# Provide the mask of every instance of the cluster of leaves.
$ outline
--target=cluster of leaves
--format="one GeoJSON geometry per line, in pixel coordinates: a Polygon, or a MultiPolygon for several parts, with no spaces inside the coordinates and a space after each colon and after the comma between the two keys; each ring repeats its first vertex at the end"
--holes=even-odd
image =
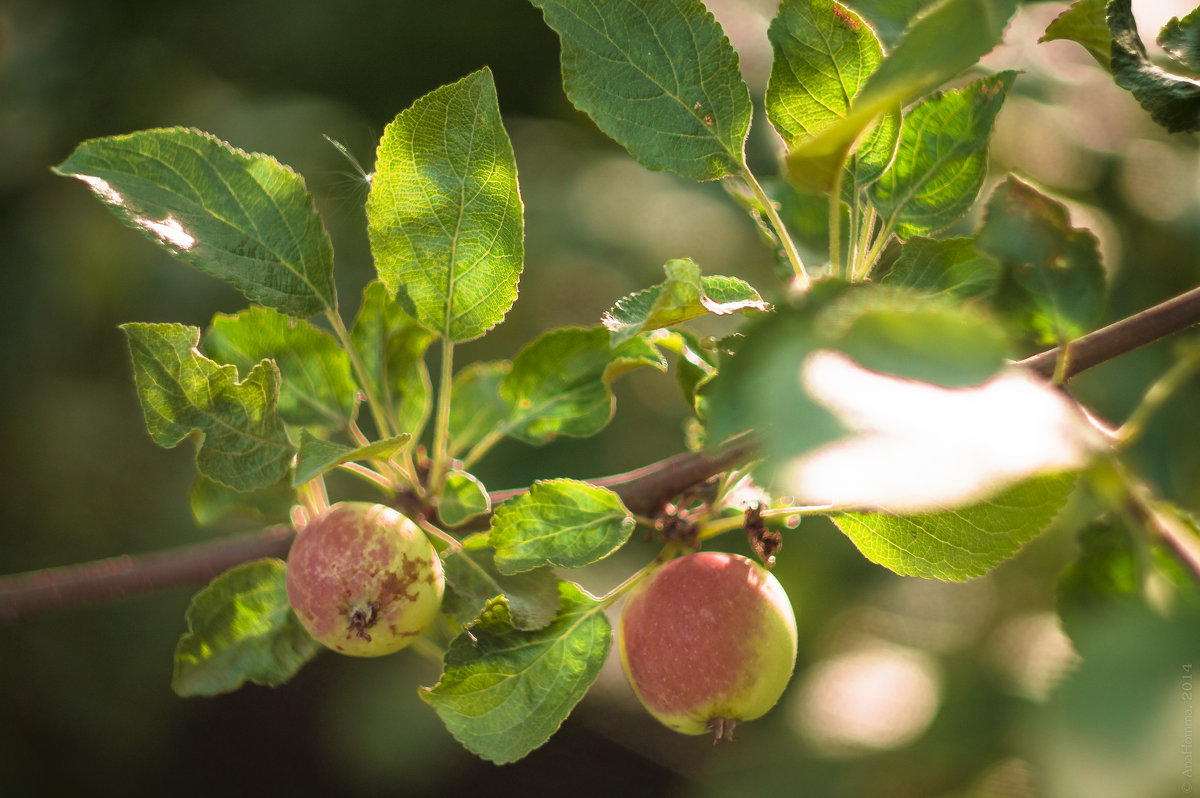
{"type": "MultiPolygon", "coordinates": [[[[380,141],[365,214],[378,278],[364,288],[356,318],[346,327],[333,281],[333,250],[301,177],[269,156],[246,153],[195,129],[159,129],[85,142],[57,170],[85,181],[118,217],[188,264],[233,284],[254,306],[200,329],[176,324],[125,324],[138,393],[151,437],[165,448],[193,439],[199,476],[191,500],[202,524],[247,507],[281,521],[296,504],[318,512],[324,500],[323,474],[341,468],[380,486],[385,502],[403,497],[445,541],[446,614],[457,634],[446,647],[441,681],[421,693],[463,745],[496,763],[516,760],[546,741],[592,684],[609,652],[612,632],[605,612],[623,591],[596,598],[558,572],[592,565],[619,549],[643,519],[609,488],[564,478],[543,481],[497,505],[471,469],[505,436],[533,445],[601,432],[615,411],[611,382],[632,369],[673,367],[701,438],[714,447],[740,434],[756,441],[754,461],[729,474],[689,522],[701,540],[741,524],[730,495],[749,473],[774,496],[756,516],[774,524],[800,514],[828,514],[869,559],[901,574],[960,581],[989,571],[1049,524],[1071,495],[1080,471],[1111,460],[1112,444],[1057,390],[1007,365],[1019,348],[1066,344],[1098,323],[1106,288],[1095,237],[1071,226],[1064,206],[1013,176],[998,184],[973,235],[945,236],[976,203],[986,178],[991,127],[1018,74],[1005,70],[938,92],[1000,41],[1017,0],[945,0],[914,16],[890,50],[860,14],[832,0],[784,0],[768,32],[775,59],[765,100],[769,121],[785,145],[783,176],[792,189],[829,198],[829,265],[806,268],[771,195],[746,165],[753,102],[729,40],[700,0],[531,0],[560,38],[566,96],[645,167],[700,181],[723,180],[774,242],[791,291],[774,307],[740,278],[706,275],[685,255],[664,265],[665,281],[619,300],[596,326],[549,330],[507,360],[454,367],[454,347],[499,325],[515,301],[523,262],[524,224],[514,156],[487,68],[432,92],[395,117],[380,141]],[[743,316],[737,336],[712,341],[678,326],[702,315],[743,316]],[[425,356],[440,347],[436,389],[425,356]]],[[[247,682],[282,684],[317,651],[287,607],[283,562],[258,560],[225,573],[194,597],[176,654],[175,688],[182,695],[212,695],[247,682]]],[[[1113,0],[1103,38],[1095,28],[1097,3],[1081,0],[1047,34],[1075,38],[1099,55],[1110,40],[1114,76],[1172,129],[1197,124],[1189,82],[1150,65],[1128,17],[1128,0],[1113,0]]],[[[1195,13],[1163,34],[1184,64],[1195,65],[1195,13]]]]}

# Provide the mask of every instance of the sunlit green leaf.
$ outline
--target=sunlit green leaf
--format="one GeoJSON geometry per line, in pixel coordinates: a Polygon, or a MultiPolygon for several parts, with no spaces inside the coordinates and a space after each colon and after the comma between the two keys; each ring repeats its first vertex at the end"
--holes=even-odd
{"type": "Polygon", "coordinates": [[[904,243],[898,257],[882,280],[886,284],[932,294],[946,293],[962,297],[989,295],[996,289],[1000,271],[998,264],[977,252],[973,238],[935,239],[917,236],[904,243]]]}
{"type": "Polygon", "coordinates": [[[502,124],[491,71],[486,68],[422,97],[387,126],[379,146],[367,209],[371,246],[379,276],[403,309],[429,330],[456,342],[478,338],[500,322],[514,302],[523,261],[523,213],[512,146],[502,124]]]}
{"type": "Polygon", "coordinates": [[[492,434],[503,435],[503,426],[509,416],[509,407],[500,394],[500,386],[511,369],[510,361],[478,361],[471,364],[455,375],[452,385],[449,435],[452,456],[457,456],[465,452],[477,443],[492,434]]]}
{"type": "Polygon", "coordinates": [[[254,307],[232,316],[217,314],[202,341],[202,349],[217,362],[236,366],[240,373],[247,373],[263,359],[274,359],[281,376],[279,415],[288,424],[344,429],[355,414],[357,387],[352,379],[349,359],[334,337],[302,320],[296,320],[267,308],[254,307]]]}
{"type": "Polygon", "coordinates": [[[734,313],[764,312],[770,308],[752,287],[740,279],[720,276],[701,276],[699,266],[689,259],[670,260],[663,266],[667,278],[665,282],[624,297],[603,317],[603,324],[612,334],[612,344],[616,346],[643,332],[671,326],[706,315],[726,315],[734,313]]]}
{"type": "Polygon", "coordinates": [[[560,606],[559,581],[550,568],[540,568],[518,574],[505,574],[500,572],[494,563],[495,549],[488,545],[488,534],[481,534],[466,538],[461,549],[446,556],[443,561],[447,584],[443,610],[464,626],[474,623],[492,599],[503,596],[512,619],[513,628],[524,630],[540,629],[550,624],[557,614],[560,606]]]}
{"type": "Polygon", "coordinates": [[[189,631],[180,638],[176,649],[172,689],[181,696],[211,696],[235,690],[247,681],[269,686],[284,684],[321,648],[304,629],[290,608],[285,585],[286,565],[280,559],[263,559],[241,565],[219,576],[193,597],[186,616],[189,631]]]}
{"type": "Polygon", "coordinates": [[[1200,129],[1200,80],[1166,71],[1152,62],[1139,35],[1131,7],[1131,0],[1109,0],[1107,7],[1108,26],[1112,36],[1111,67],[1116,84],[1129,91],[1156,122],[1171,132],[1194,132],[1200,129]]]}
{"type": "Polygon", "coordinates": [[[989,140],[995,118],[1016,75],[1016,71],[1006,71],[973,83],[961,89],[937,95],[920,103],[905,116],[898,149],[892,165],[869,189],[870,200],[882,217],[903,238],[939,231],[963,216],[974,204],[987,172],[989,140]]]}
{"type": "Polygon", "coordinates": [[[570,479],[536,481],[527,492],[505,502],[496,509],[489,539],[496,550],[496,565],[504,573],[518,573],[546,565],[552,565],[569,568],[585,566],[607,557],[627,541],[636,523],[617,494],[605,488],[570,479]]]}
{"type": "Polygon", "coordinates": [[[171,449],[187,438],[197,434],[197,468],[203,476],[234,489],[247,491],[268,487],[281,479],[288,470],[293,450],[277,411],[280,376],[275,364],[269,360],[256,365],[240,383],[235,366],[222,366],[198,353],[200,329],[177,324],[148,324],[136,323],[121,325],[127,336],[133,362],[135,382],[149,432],[157,445],[171,449]]]}
{"type": "Polygon", "coordinates": [[[208,134],[191,129],[169,127],[83,142],[55,172],[83,180],[117,216],[188,264],[231,283],[250,300],[292,316],[305,317],[337,307],[332,274],[332,246],[301,177],[269,156],[245,153],[208,134]]]}
{"type": "Polygon", "coordinates": [[[1200,72],[1200,7],[1180,19],[1174,16],[1163,28],[1157,38],[1157,43],[1192,72],[1200,72]]]}
{"type": "Polygon", "coordinates": [[[501,382],[501,395],[509,406],[509,417],[501,429],[507,434],[534,445],[547,443],[558,436],[587,437],[601,430],[612,418],[616,401],[610,387],[612,381],[633,368],[651,366],[665,371],[666,364],[658,350],[642,337],[635,337],[615,347],[610,347],[609,334],[603,327],[589,328],[564,328],[550,331],[522,349],[514,359],[511,370],[501,382]]]}
{"type": "Polygon", "coordinates": [[[361,306],[350,332],[352,341],[363,361],[374,396],[378,396],[398,431],[418,437],[430,413],[432,390],[424,355],[434,336],[407,316],[388,295],[386,287],[378,281],[372,281],[365,289],[361,306]]]}
{"type": "MultiPolygon", "coordinates": [[[[882,48],[873,31],[855,12],[832,0],[784,0],[768,32],[775,56],[766,97],[767,116],[789,147],[820,135],[824,130],[843,120],[849,112],[852,101],[884,56],[882,48]]],[[[892,159],[899,131],[899,113],[883,115],[851,159],[849,188],[865,186],[877,178],[892,159]]]]}
{"type": "Polygon", "coordinates": [[[836,176],[859,137],[882,114],[890,113],[940,85],[969,67],[998,44],[1019,0],[947,0],[929,5],[914,20],[895,49],[883,60],[851,103],[849,113],[840,121],[822,130],[820,134],[790,148],[787,161],[790,178],[798,187],[818,193],[829,192],[836,176]]]}
{"type": "Polygon", "coordinates": [[[600,129],[627,149],[636,160],[648,169],[669,171],[698,180],[709,180],[739,173],[743,167],[743,149],[752,111],[749,92],[739,70],[738,57],[718,23],[698,0],[530,0],[544,15],[547,25],[558,33],[562,44],[563,86],[570,101],[590,116],[600,129]]]}
{"type": "Polygon", "coordinates": [[[445,524],[452,527],[457,526],[481,514],[488,512],[491,508],[490,498],[483,484],[473,475],[463,471],[451,470],[446,475],[444,487],[437,506],[439,519],[445,524]]]}
{"type": "Polygon", "coordinates": [[[815,137],[823,130],[844,119],[849,110],[851,101],[883,58],[882,48],[872,31],[855,12],[832,0],[783,0],[767,32],[775,54],[766,96],[766,109],[771,122],[787,144],[815,137]]]}
{"type": "Polygon", "coordinates": [[[1046,29],[1045,33],[1038,41],[1067,40],[1074,41],[1082,46],[1107,70],[1111,70],[1111,48],[1112,40],[1106,17],[1107,0],[1077,0],[1070,8],[1060,14],[1046,29]]]}
{"type": "Polygon", "coordinates": [[[421,692],[422,699],[434,707],[450,732],[469,750],[499,765],[517,760],[544,743],[554,733],[595,680],[611,648],[611,627],[600,604],[571,582],[561,582],[561,609],[551,625],[536,631],[514,630],[506,603],[494,600],[476,625],[454,640],[444,659],[445,670],[438,684],[421,692]]]}
{"type": "Polygon", "coordinates": [[[1021,329],[1033,332],[1042,344],[1056,344],[1068,341],[1090,330],[1100,319],[1106,296],[1106,278],[1100,259],[1097,239],[1089,230],[1071,227],[1069,214],[1065,206],[1041,194],[1024,182],[1010,176],[995,192],[988,203],[985,220],[976,237],[976,248],[994,259],[1003,267],[1002,292],[997,302],[1016,320],[1021,329]]]}
{"type": "Polygon", "coordinates": [[[1007,489],[983,502],[953,510],[912,515],[848,514],[833,516],[834,522],[854,543],[866,558],[902,575],[957,581],[982,575],[1009,558],[1050,523],[1065,504],[1073,489],[1074,475],[1048,475],[1033,478],[1007,489]]]}
{"type": "Polygon", "coordinates": [[[385,461],[402,449],[410,439],[408,433],[360,446],[350,446],[317,438],[306,431],[302,430],[295,471],[293,477],[293,485],[298,486],[341,464],[364,460],[376,459],[385,461]]]}

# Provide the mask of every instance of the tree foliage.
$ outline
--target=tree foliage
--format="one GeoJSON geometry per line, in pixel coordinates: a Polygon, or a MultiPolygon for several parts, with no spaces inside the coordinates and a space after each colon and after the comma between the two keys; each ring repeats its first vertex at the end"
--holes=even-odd
{"type": "MultiPolygon", "coordinates": [[[[826,515],[867,559],[903,577],[962,582],[989,573],[1065,514],[1083,530],[1084,551],[1060,584],[1065,619],[1087,657],[1088,617],[1114,601],[1173,625],[1194,611],[1200,544],[1188,510],[1156,499],[1126,459],[1143,418],[1111,431],[1063,390],[1075,341],[1095,331],[1104,311],[1108,280],[1095,234],[1073,225],[1064,203],[1016,175],[989,177],[989,148],[998,114],[1022,76],[1015,69],[983,72],[976,62],[1002,40],[1016,0],[947,0],[906,15],[895,36],[880,36],[869,13],[831,0],[783,0],[767,33],[773,59],[763,121],[780,140],[779,175],[757,175],[745,153],[752,120],[751,91],[721,25],[699,0],[530,0],[559,38],[565,96],[643,167],[694,181],[720,181],[761,228],[784,278],[777,286],[753,286],[740,276],[708,274],[683,251],[662,265],[665,281],[613,300],[605,317],[545,331],[506,359],[462,363],[460,346],[501,325],[518,297],[526,228],[518,167],[491,71],[485,67],[419,98],[395,117],[380,139],[364,213],[375,270],[349,327],[334,285],[334,250],[303,178],[289,167],[190,128],[160,129],[85,141],[55,171],[81,180],[114,215],[172,256],[237,288],[252,305],[234,315],[215,314],[208,329],[161,323],[125,324],[134,380],[150,437],[165,449],[193,440],[199,480],[191,501],[198,522],[207,523],[233,507],[253,507],[270,519],[319,513],[328,505],[325,477],[337,470],[360,477],[438,536],[446,571],[445,623],[428,631],[425,642],[444,656],[442,676],[420,696],[467,749],[496,763],[513,762],[545,743],[590,688],[611,653],[607,613],[644,570],[599,597],[583,589],[574,572],[608,559],[638,533],[662,539],[661,560],[738,530],[787,538],[797,518],[826,515]],[[640,368],[673,373],[691,417],[692,463],[738,449],[736,459],[633,504],[600,482],[550,478],[510,495],[491,494],[474,472],[504,438],[535,447],[601,433],[616,413],[614,381],[640,368]],[[802,258],[798,230],[778,210],[788,191],[827,206],[828,258],[802,258]],[[1044,347],[1058,348],[1054,374],[1036,374],[1016,361],[1044,347]],[[725,322],[728,335],[707,335],[695,322],[725,322]],[[1134,557],[1131,540],[1154,556],[1134,557]]],[[[240,564],[195,594],[176,653],[174,687],[180,695],[213,695],[250,683],[281,685],[317,653],[285,603],[281,560],[240,564]]],[[[1177,63],[1169,70],[1148,58],[1126,0],[1079,1],[1051,25],[1044,38],[1078,41],[1168,131],[1198,130],[1196,13],[1167,24],[1159,39],[1177,63]]],[[[1176,388],[1200,359],[1186,350],[1156,390],[1176,388]]],[[[1143,406],[1149,414],[1163,399],[1152,390],[1143,406]]]]}

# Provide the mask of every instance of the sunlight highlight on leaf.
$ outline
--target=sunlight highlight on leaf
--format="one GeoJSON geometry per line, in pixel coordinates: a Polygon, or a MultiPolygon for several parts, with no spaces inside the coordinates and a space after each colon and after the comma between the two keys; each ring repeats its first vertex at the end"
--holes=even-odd
{"type": "Polygon", "coordinates": [[[836,506],[872,508],[894,513],[911,513],[945,509],[978,502],[1008,486],[1037,474],[1071,471],[1084,467],[1102,445],[1099,435],[1067,400],[1038,378],[1020,371],[1007,371],[977,387],[948,388],[867,371],[842,354],[822,349],[807,357],[799,376],[811,396],[834,414],[850,433],[845,437],[795,459],[785,472],[785,483],[800,504],[831,503],[836,506]]]}
{"type": "Polygon", "coordinates": [[[188,233],[174,217],[168,216],[160,221],[139,217],[133,219],[134,223],[155,234],[166,244],[182,250],[192,249],[196,242],[195,237],[188,233]]]}
{"type": "Polygon", "coordinates": [[[244,152],[213,136],[194,129],[174,127],[89,140],[80,144],[54,172],[84,181],[118,218],[194,268],[230,283],[252,301],[293,317],[303,318],[337,309],[332,245],[301,175],[269,156],[244,152]]]}

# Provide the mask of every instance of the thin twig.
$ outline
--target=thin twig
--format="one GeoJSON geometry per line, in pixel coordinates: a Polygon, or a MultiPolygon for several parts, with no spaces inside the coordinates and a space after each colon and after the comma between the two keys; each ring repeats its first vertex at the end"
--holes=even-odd
{"type": "MultiPolygon", "coordinates": [[[[1060,378],[1065,381],[1090,368],[1200,323],[1200,286],[1178,296],[1076,339],[1069,344],[1069,357],[1060,378]]],[[[1032,356],[1016,363],[1049,378],[1054,377],[1061,348],[1055,348],[1032,356]]]]}
{"type": "MultiPolygon", "coordinates": [[[[35,613],[72,608],[151,593],[172,587],[203,584],[235,565],[265,557],[286,557],[295,534],[289,526],[274,526],[257,533],[143,555],[126,556],[0,577],[0,624],[13,623],[35,613]]],[[[629,472],[596,479],[590,482],[614,490],[633,513],[651,515],[668,500],[685,489],[748,459],[754,450],[748,440],[740,438],[715,454],[684,453],[629,472]]],[[[436,524],[436,515],[413,494],[407,492],[391,502],[408,515],[421,515],[436,524]]],[[[520,489],[491,492],[492,507],[527,490],[520,489]]],[[[490,523],[490,514],[480,515],[458,530],[486,529],[490,523]]]]}
{"type": "Polygon", "coordinates": [[[226,570],[242,563],[266,557],[285,557],[295,535],[289,526],[272,526],[257,533],[143,555],[115,557],[98,561],[0,577],[0,623],[12,623],[32,613],[82,606],[139,595],[175,586],[205,583],[226,570]]]}
{"type": "MultiPolygon", "coordinates": [[[[0,623],[11,623],[34,613],[80,606],[148,593],[176,586],[201,584],[235,565],[263,557],[285,557],[295,534],[287,527],[272,527],[255,534],[151,554],[118,557],[100,561],[0,577],[0,623]]],[[[753,442],[742,437],[714,454],[684,453],[630,472],[592,480],[596,484],[615,490],[633,514],[652,516],[669,500],[689,487],[750,459],[754,451],[753,442]]],[[[1065,379],[1200,322],[1200,287],[1072,341],[1065,379]]],[[[1050,378],[1054,375],[1059,352],[1058,348],[1022,360],[1019,364],[1050,378]]],[[[392,503],[408,514],[420,513],[433,523],[437,519],[413,493],[402,494],[392,503]]],[[[465,531],[487,528],[491,516],[481,515],[459,529],[465,531]]],[[[491,493],[492,507],[525,491],[521,489],[491,493]]]]}

